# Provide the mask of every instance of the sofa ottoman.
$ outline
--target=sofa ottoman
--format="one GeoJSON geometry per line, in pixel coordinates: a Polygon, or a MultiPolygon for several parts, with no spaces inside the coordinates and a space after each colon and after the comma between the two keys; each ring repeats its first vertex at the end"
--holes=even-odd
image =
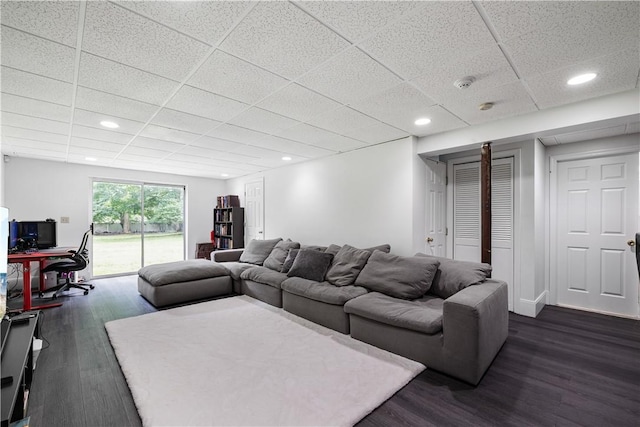
{"type": "Polygon", "coordinates": [[[138,272],[138,290],[141,295],[156,307],[160,307],[208,298],[229,294],[233,293],[232,282],[229,271],[223,266],[203,259],[188,260],[152,265],[141,268],[138,272]]]}

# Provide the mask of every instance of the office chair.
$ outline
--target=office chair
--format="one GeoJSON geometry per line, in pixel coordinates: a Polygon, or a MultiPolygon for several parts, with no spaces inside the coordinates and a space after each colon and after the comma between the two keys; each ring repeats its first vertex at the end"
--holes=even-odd
{"type": "Polygon", "coordinates": [[[66,273],[66,279],[64,284],[52,287],[47,289],[46,292],[56,291],[52,297],[54,300],[61,293],[72,288],[80,289],[84,291],[84,295],[88,295],[89,289],[94,289],[94,285],[90,284],[80,285],[75,283],[71,283],[69,273],[85,269],[89,263],[88,252],[86,248],[91,230],[87,230],[84,234],[82,241],[77,250],[68,251],[73,254],[70,258],[66,258],[54,261],[50,264],[43,268],[42,272],[47,272],[54,271],[58,273],[66,273]]]}

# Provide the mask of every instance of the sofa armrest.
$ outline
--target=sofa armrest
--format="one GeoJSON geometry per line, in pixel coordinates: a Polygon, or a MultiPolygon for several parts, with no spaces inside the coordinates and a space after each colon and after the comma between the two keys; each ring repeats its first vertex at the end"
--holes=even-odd
{"type": "Polygon", "coordinates": [[[493,279],[489,279],[482,283],[467,287],[444,301],[443,312],[443,342],[445,362],[448,366],[457,376],[474,385],[478,383],[504,343],[508,334],[508,297],[507,286],[505,282],[493,279]]]}
{"type": "Polygon", "coordinates": [[[211,260],[215,262],[238,262],[242,253],[243,253],[244,249],[227,249],[225,250],[219,250],[211,252],[211,260]]]}

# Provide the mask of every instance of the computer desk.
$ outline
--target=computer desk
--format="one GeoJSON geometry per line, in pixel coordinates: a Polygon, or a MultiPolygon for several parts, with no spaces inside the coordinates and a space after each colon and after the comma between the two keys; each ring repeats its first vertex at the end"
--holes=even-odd
{"type": "Polygon", "coordinates": [[[22,264],[23,278],[23,311],[37,310],[61,306],[63,303],[53,303],[36,306],[32,306],[30,266],[32,262],[38,262],[40,269],[40,285],[39,292],[45,292],[45,282],[43,270],[45,261],[52,258],[68,258],[72,256],[68,248],[55,248],[40,252],[18,253],[8,254],[8,264],[15,263],[22,264]]]}

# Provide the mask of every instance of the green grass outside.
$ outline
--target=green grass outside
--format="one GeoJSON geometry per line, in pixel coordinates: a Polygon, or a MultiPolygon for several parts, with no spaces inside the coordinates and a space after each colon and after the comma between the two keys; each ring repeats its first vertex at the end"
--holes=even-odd
{"type": "MultiPolygon", "coordinates": [[[[93,276],[98,276],[136,272],[141,266],[141,234],[111,234],[107,235],[93,235],[93,252],[92,256],[93,266],[93,276]]],[[[145,235],[145,265],[182,260],[184,259],[183,239],[183,233],[151,233],[145,235]]]]}

